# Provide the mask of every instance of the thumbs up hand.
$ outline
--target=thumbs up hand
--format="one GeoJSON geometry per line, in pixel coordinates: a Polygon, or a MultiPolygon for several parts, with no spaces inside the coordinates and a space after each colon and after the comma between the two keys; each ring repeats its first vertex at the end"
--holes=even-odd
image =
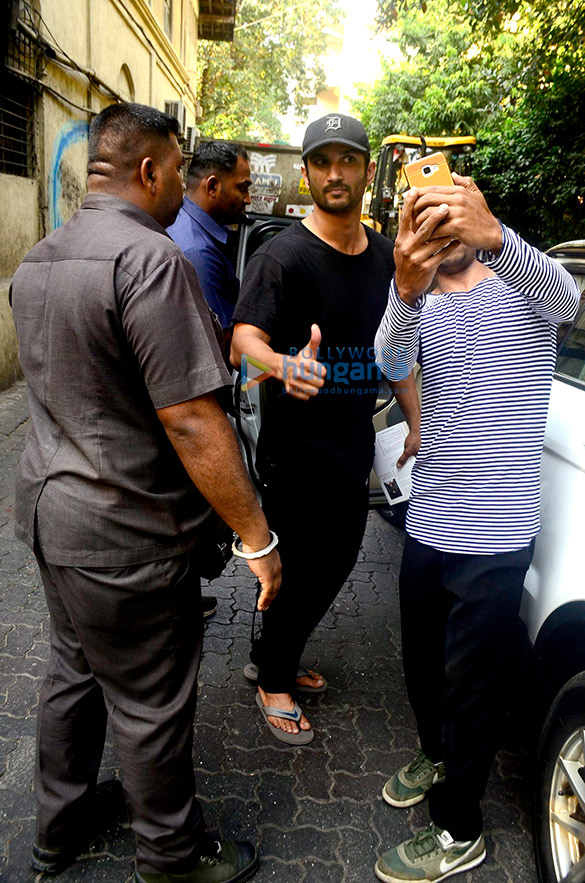
{"type": "Polygon", "coordinates": [[[308,343],[295,357],[283,356],[283,364],[282,379],[288,394],[300,400],[306,400],[318,394],[319,390],[324,384],[327,369],[317,359],[319,346],[321,342],[321,333],[318,325],[314,324],[311,327],[311,336],[308,343]]]}
{"type": "Polygon", "coordinates": [[[321,342],[321,334],[319,326],[315,324],[311,324],[311,336],[308,344],[305,350],[309,350],[311,354],[312,360],[317,360],[318,354],[318,349],[321,342]]]}

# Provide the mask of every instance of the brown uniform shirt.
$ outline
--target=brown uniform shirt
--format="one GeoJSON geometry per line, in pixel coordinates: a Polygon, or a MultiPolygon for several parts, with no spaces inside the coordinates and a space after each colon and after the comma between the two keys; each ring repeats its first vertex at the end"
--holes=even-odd
{"type": "Polygon", "coordinates": [[[37,529],[47,561],[64,566],[121,566],[179,554],[193,546],[208,506],[187,475],[154,410],[200,396],[231,383],[217,343],[210,314],[191,264],[154,218],[127,201],[104,194],[89,194],[71,220],[35,246],[18,269],[12,282],[12,303],[20,350],[20,361],[28,384],[31,424],[20,465],[16,491],[16,534],[32,547],[37,529]]]}

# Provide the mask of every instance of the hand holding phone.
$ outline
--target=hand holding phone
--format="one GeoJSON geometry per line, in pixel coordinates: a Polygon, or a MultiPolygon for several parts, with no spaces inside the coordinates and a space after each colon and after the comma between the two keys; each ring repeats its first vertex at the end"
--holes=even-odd
{"type": "Polygon", "coordinates": [[[454,186],[454,184],[446,157],[442,152],[437,152],[421,159],[407,164],[404,169],[410,187],[445,186],[454,186]]]}
{"type": "MultiPolygon", "coordinates": [[[[429,238],[435,241],[446,236],[458,241],[471,248],[488,250],[497,255],[502,247],[503,237],[501,224],[490,210],[480,190],[471,178],[454,174],[453,186],[448,189],[443,185],[437,190],[430,187],[422,191],[417,189],[414,199],[412,214],[413,231],[418,231],[428,222],[435,223],[429,238]],[[448,210],[440,223],[436,224],[436,212],[444,206],[448,210]]],[[[412,195],[412,189],[407,195],[412,195]]]]}

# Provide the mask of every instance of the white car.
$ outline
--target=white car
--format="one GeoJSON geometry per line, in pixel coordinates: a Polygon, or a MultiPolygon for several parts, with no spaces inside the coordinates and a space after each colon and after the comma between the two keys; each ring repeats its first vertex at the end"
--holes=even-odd
{"type": "Polygon", "coordinates": [[[533,563],[527,575],[521,613],[536,653],[539,697],[549,708],[541,734],[537,761],[533,813],[534,848],[541,883],[556,883],[566,878],[574,883],[585,879],[585,564],[583,553],[585,542],[585,259],[585,240],[556,246],[548,252],[574,275],[583,296],[575,323],[559,327],[557,362],[546,429],[541,480],[541,531],[537,538],[533,563]]]}

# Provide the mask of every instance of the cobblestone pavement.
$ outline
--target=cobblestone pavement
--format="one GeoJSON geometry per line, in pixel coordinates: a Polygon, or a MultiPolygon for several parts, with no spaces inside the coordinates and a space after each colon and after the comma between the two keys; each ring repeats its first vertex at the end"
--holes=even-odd
{"type": "MultiPolygon", "coordinates": [[[[241,674],[247,655],[254,599],[253,582],[245,565],[233,563],[212,591],[219,597],[219,610],[206,627],[196,731],[195,762],[198,786],[209,828],[226,838],[250,839],[260,844],[262,860],[256,883],[374,883],[373,866],[376,855],[428,822],[424,803],[405,811],[386,806],[380,793],[388,774],[407,760],[417,741],[404,688],[399,651],[397,572],[403,536],[372,512],[360,558],[346,586],[308,646],[304,661],[317,667],[330,681],[327,694],[307,697],[303,703],[317,732],[311,747],[288,748],[276,742],[261,722],[253,691],[241,674]]],[[[34,822],[33,767],[36,696],[47,660],[49,621],[33,556],[13,537],[13,479],[26,428],[26,408],[22,382],[0,396],[0,877],[6,883],[41,880],[28,866],[34,822]]],[[[535,883],[529,824],[529,793],[525,758],[508,735],[506,749],[499,753],[485,802],[488,860],[478,868],[456,878],[467,883],[535,883]]],[[[130,829],[121,827],[94,841],[90,852],[57,878],[61,883],[128,882],[132,872],[133,841],[130,829]]],[[[117,771],[116,750],[109,739],[102,764],[106,777],[117,771]]]]}

